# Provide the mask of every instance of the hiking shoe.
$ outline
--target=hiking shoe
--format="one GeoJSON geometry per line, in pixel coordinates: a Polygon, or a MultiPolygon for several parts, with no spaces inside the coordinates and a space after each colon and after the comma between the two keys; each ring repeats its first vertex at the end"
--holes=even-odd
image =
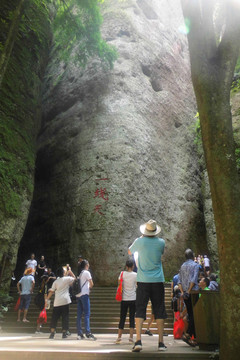
{"type": "Polygon", "coordinates": [[[132,352],[140,352],[142,349],[142,344],[140,339],[139,341],[135,342],[135,343],[132,349],[132,352]]]}
{"type": "Polygon", "coordinates": [[[66,332],[64,333],[62,333],[62,338],[65,339],[68,337],[66,332]]]}
{"type": "Polygon", "coordinates": [[[49,337],[49,339],[53,339],[55,335],[55,333],[51,333],[49,337]]]}
{"type": "Polygon", "coordinates": [[[85,339],[84,335],[82,334],[81,334],[77,336],[77,340],[81,340],[85,339]]]}
{"type": "Polygon", "coordinates": [[[95,336],[91,333],[87,333],[89,334],[86,334],[86,337],[89,339],[91,339],[95,341],[96,340],[97,340],[95,336]]]}
{"type": "Polygon", "coordinates": [[[159,342],[158,349],[158,351],[164,351],[167,349],[167,345],[166,347],[165,344],[161,342],[159,342]]]}
{"type": "Polygon", "coordinates": [[[153,336],[152,332],[150,330],[146,330],[145,333],[146,334],[150,336],[153,336]]]}

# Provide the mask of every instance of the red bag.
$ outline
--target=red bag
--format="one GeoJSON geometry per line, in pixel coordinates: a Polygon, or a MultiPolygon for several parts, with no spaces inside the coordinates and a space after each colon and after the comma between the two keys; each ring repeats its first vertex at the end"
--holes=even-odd
{"type": "Polygon", "coordinates": [[[43,324],[47,323],[47,315],[45,307],[40,313],[38,318],[37,320],[37,324],[43,324]]]}
{"type": "Polygon", "coordinates": [[[122,301],[122,290],[123,276],[123,272],[121,272],[120,278],[119,282],[120,280],[120,282],[118,286],[115,299],[120,302],[122,301]]]}
{"type": "Polygon", "coordinates": [[[185,325],[183,320],[184,319],[180,318],[180,313],[178,312],[177,311],[175,315],[176,321],[174,323],[173,333],[174,337],[174,339],[181,339],[183,335],[185,325]]]}
{"type": "Polygon", "coordinates": [[[19,295],[19,297],[14,308],[14,311],[18,311],[20,305],[20,301],[21,297],[19,295]]]}

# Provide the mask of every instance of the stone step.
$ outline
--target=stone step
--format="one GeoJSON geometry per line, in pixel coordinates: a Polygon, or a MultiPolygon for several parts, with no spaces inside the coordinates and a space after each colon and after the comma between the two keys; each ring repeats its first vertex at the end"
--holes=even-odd
{"type": "MultiPolygon", "coordinates": [[[[120,303],[115,300],[116,288],[114,287],[95,287],[91,292],[90,296],[91,308],[91,328],[94,333],[117,333],[120,313],[120,303]]],[[[29,323],[16,322],[17,314],[13,309],[18,298],[18,295],[15,289],[11,289],[10,295],[14,297],[13,305],[7,314],[2,327],[4,331],[23,333],[21,332],[33,333],[36,328],[36,322],[40,312],[33,300],[38,291],[37,287],[34,291],[28,313],[29,323]]],[[[165,288],[165,301],[168,318],[165,320],[164,331],[165,334],[172,334],[173,328],[173,313],[171,307],[171,290],[168,283],[165,288]]],[[[69,329],[72,333],[76,333],[77,304],[71,304],[69,315],[69,329]]],[[[47,324],[44,325],[43,332],[48,332],[52,313],[53,303],[52,300],[51,307],[47,312],[48,319],[47,324]]],[[[147,319],[151,318],[151,304],[149,303],[147,310],[147,319]]],[[[151,330],[153,333],[157,333],[156,325],[152,324],[151,330]]],[[[128,316],[125,325],[126,331],[128,331],[129,323],[128,316]]],[[[59,321],[59,326],[56,330],[61,333],[61,321],[59,321]]],[[[146,320],[143,327],[143,332],[146,330],[147,322],[146,320]]]]}

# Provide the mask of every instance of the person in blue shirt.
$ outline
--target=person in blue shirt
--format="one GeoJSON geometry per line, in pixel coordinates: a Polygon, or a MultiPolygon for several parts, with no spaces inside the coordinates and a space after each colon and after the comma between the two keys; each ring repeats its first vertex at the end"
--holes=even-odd
{"type": "Polygon", "coordinates": [[[17,285],[18,292],[20,296],[20,305],[18,311],[18,315],[17,320],[19,323],[21,314],[22,310],[23,312],[23,322],[29,322],[26,317],[27,317],[28,310],[31,300],[31,295],[33,292],[34,287],[35,283],[34,277],[32,274],[32,268],[30,267],[25,270],[24,275],[19,281],[17,285]]]}
{"type": "Polygon", "coordinates": [[[158,350],[166,350],[166,347],[163,342],[163,336],[164,320],[167,316],[165,308],[164,293],[164,276],[161,258],[164,252],[165,245],[165,241],[157,236],[160,233],[161,229],[159,225],[157,225],[156,221],[151,219],[146,223],[140,226],[141,237],[137,238],[130,247],[128,251],[129,255],[137,253],[137,264],[138,268],[137,275],[137,283],[138,283],[136,299],[136,341],[132,350],[134,352],[138,352],[142,350],[141,334],[143,323],[146,318],[146,310],[149,299],[151,300],[153,313],[157,323],[159,339],[158,350]]]}
{"type": "Polygon", "coordinates": [[[178,286],[179,280],[179,273],[178,273],[174,275],[171,283],[171,297],[173,298],[175,294],[174,293],[174,289],[177,284],[178,286]]]}

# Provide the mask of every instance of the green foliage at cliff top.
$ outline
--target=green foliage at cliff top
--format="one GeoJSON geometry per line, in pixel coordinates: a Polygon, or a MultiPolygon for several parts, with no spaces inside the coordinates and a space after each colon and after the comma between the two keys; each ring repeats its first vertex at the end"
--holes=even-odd
{"type": "Polygon", "coordinates": [[[112,46],[107,44],[101,37],[100,28],[102,22],[102,18],[100,13],[99,4],[103,2],[103,0],[55,0],[54,2],[56,9],[56,15],[53,22],[54,34],[54,40],[55,46],[60,50],[61,58],[68,63],[69,57],[73,57],[75,62],[81,66],[85,66],[90,58],[96,56],[106,65],[112,68],[113,64],[117,57],[116,49],[112,46]]]}

